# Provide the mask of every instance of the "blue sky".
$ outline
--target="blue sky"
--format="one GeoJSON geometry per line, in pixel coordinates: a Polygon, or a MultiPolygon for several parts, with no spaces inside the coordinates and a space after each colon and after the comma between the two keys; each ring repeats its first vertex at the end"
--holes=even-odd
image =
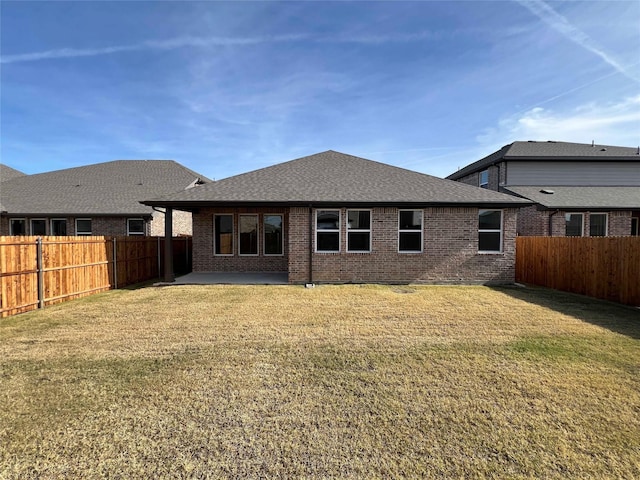
{"type": "Polygon", "coordinates": [[[16,2],[0,1],[1,162],[30,174],[117,159],[173,159],[209,177],[217,179],[331,149],[443,177],[515,140],[551,140],[631,146],[640,145],[640,1],[550,2],[523,0],[519,1],[325,2],[16,2]]]}

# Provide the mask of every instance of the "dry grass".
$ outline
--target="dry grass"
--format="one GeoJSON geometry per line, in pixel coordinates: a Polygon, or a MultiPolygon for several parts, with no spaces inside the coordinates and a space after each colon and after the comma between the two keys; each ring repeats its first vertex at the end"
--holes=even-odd
{"type": "Polygon", "coordinates": [[[640,478],[640,313],[635,310],[550,291],[472,287],[325,286],[307,291],[300,287],[192,286],[115,291],[3,320],[0,324],[0,478],[385,478],[394,477],[475,478],[640,478]]]}

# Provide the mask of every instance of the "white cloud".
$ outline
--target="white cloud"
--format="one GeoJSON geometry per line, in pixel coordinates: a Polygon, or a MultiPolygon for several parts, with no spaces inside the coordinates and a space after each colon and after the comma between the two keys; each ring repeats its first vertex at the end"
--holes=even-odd
{"type": "Polygon", "coordinates": [[[495,128],[488,129],[476,138],[486,149],[497,148],[513,141],[536,140],[552,140],[582,143],[589,143],[594,139],[596,143],[623,146],[636,146],[640,141],[640,94],[615,103],[588,103],[566,112],[536,107],[522,113],[500,120],[495,128]]]}

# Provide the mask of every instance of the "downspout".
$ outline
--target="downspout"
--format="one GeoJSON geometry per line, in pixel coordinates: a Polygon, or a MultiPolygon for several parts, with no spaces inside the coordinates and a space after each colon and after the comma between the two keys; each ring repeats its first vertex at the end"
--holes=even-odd
{"type": "Polygon", "coordinates": [[[560,209],[556,209],[556,211],[551,213],[548,218],[548,235],[549,237],[553,236],[553,234],[552,229],[553,231],[552,224],[553,216],[559,213],[560,209]]]}
{"type": "Polygon", "coordinates": [[[309,241],[308,256],[309,268],[308,285],[311,286],[313,285],[313,225],[313,208],[311,204],[309,206],[309,241]]]}

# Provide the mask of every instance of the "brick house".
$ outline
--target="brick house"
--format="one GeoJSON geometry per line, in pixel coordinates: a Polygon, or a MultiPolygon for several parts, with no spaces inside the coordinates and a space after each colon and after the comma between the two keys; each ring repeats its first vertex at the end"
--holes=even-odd
{"type": "MultiPolygon", "coordinates": [[[[16,170],[3,166],[0,173],[0,235],[162,235],[164,231],[164,212],[140,204],[139,200],[158,194],[168,194],[208,182],[207,178],[171,160],[120,160],[31,175],[15,174],[16,170]]],[[[176,235],[191,235],[191,215],[187,212],[172,212],[176,235]]]]}
{"type": "Polygon", "coordinates": [[[518,234],[533,236],[619,236],[638,235],[640,214],[640,148],[633,148],[561,142],[538,142],[530,141],[512,143],[448,176],[450,180],[502,192],[533,201],[535,205],[523,208],[518,217],[518,234]]]}
{"type": "Polygon", "coordinates": [[[515,239],[518,209],[531,203],[513,196],[474,187],[332,151],[328,151],[213,182],[202,187],[142,202],[149,206],[193,211],[193,272],[286,272],[291,284],[324,282],[331,283],[367,282],[394,283],[509,283],[514,281],[515,239]]]}

